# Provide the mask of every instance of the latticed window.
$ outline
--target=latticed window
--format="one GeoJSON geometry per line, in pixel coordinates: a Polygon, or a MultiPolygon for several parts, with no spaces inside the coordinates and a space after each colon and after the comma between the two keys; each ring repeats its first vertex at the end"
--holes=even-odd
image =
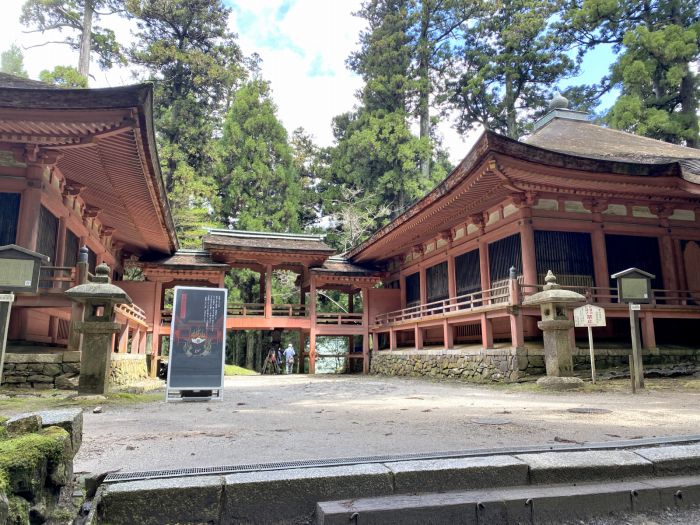
{"type": "Polygon", "coordinates": [[[520,238],[520,234],[515,234],[491,243],[488,245],[490,277],[492,287],[496,287],[504,285],[509,277],[510,268],[515,266],[517,275],[522,275],[522,258],[520,238]]]}
{"type": "Polygon", "coordinates": [[[594,270],[591,239],[590,234],[586,233],[546,231],[535,231],[536,264],[539,284],[545,284],[544,279],[549,269],[557,276],[557,284],[571,286],[594,286],[594,270]]]}
{"type": "Polygon", "coordinates": [[[79,249],[79,239],[69,228],[66,232],[64,259],[63,266],[74,266],[78,263],[79,249]]]}
{"type": "Polygon", "coordinates": [[[414,306],[420,304],[420,274],[417,272],[406,277],[405,281],[406,291],[406,301],[407,307],[414,306]]]}
{"type": "Polygon", "coordinates": [[[464,295],[476,292],[481,289],[481,282],[480,261],[479,250],[477,249],[455,257],[455,268],[456,290],[458,296],[464,295]]]}
{"type": "Polygon", "coordinates": [[[449,294],[447,262],[443,262],[426,269],[427,303],[447,299],[449,294]]]}
{"type": "Polygon", "coordinates": [[[54,266],[55,262],[56,249],[59,224],[59,220],[48,210],[42,206],[40,211],[39,224],[37,243],[37,252],[44,254],[50,258],[49,264],[54,266]]]}

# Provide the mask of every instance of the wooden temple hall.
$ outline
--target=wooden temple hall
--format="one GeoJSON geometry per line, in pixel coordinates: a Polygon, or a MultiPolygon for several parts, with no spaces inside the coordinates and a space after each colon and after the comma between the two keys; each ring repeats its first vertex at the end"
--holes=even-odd
{"type": "Polygon", "coordinates": [[[233,330],[290,330],[298,332],[309,362],[303,371],[315,373],[318,336],[346,336],[352,370],[404,373],[390,364],[397,355],[458,355],[473,362],[487,356],[511,379],[531,366],[533,372],[543,371],[526,359],[542,350],[538,310],[522,306],[523,298],[541,289],[548,269],[556,274],[559,284],[574,289],[606,309],[609,324],[596,335],[612,346],[629,344],[628,306],[619,303],[611,274],[635,266],[654,275],[651,303],[641,308],[643,345],[649,353],[662,354],[669,346],[688,348],[698,356],[700,308],[700,151],[599,127],[558,99],[530,136],[518,141],[486,131],[451,174],[431,192],[350,252],[339,256],[317,235],[211,230],[202,240],[202,250],[180,250],[160,172],[152,119],[152,89],[148,84],[104,89],[64,89],[0,74],[0,245],[14,244],[47,255],[51,261],[42,269],[39,293],[18,295],[12,311],[9,338],[15,350],[39,345],[80,349],[73,325],[80,315],[63,291],[88,279],[99,262],[110,265],[114,282],[129,294],[135,304],[118,308],[117,321],[123,328],[115,338],[114,352],[147,355],[153,374],[170,327],[169,290],[177,285],[221,287],[230,268],[248,268],[260,273],[259,302],[228,305],[227,327],[233,330]],[[295,300],[282,304],[272,296],[272,271],[286,269],[298,275],[295,300]],[[316,299],[323,288],[348,293],[348,312],[316,299]],[[141,268],[142,280],[123,280],[132,265],[141,268]],[[89,263],[78,263],[81,247],[89,263]]]}

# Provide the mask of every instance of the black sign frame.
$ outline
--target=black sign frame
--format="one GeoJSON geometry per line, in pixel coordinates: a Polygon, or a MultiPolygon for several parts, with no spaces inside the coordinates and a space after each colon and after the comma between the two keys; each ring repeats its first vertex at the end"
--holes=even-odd
{"type": "Polygon", "coordinates": [[[190,399],[196,400],[223,399],[224,372],[226,339],[227,289],[183,286],[176,286],[174,290],[173,309],[171,324],[166,393],[166,401],[190,399]]]}
{"type": "Polygon", "coordinates": [[[4,285],[0,284],[0,292],[10,292],[19,293],[23,292],[36,294],[38,291],[40,267],[50,261],[49,257],[37,252],[29,250],[17,245],[11,244],[10,245],[0,246],[0,265],[5,260],[14,260],[29,261],[33,263],[31,280],[17,286],[4,285]]]}

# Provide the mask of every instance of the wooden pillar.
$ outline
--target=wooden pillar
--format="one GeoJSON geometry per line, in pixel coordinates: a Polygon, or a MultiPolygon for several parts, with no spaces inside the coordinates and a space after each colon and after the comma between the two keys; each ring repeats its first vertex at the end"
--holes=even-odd
{"type": "Polygon", "coordinates": [[[226,272],[224,272],[219,275],[218,283],[218,287],[220,288],[224,288],[225,286],[225,282],[226,272]]]}
{"type": "Polygon", "coordinates": [[[139,344],[138,353],[141,354],[146,354],[147,335],[147,331],[145,329],[141,329],[140,331],[139,338],[139,344]]]}
{"type": "Polygon", "coordinates": [[[481,314],[481,329],[482,345],[484,349],[488,349],[493,348],[493,329],[491,320],[487,318],[485,314],[481,314]]]}
{"type": "Polygon", "coordinates": [[[126,353],[129,336],[129,327],[128,322],[123,325],[120,328],[118,343],[118,353],[126,353]]]}
{"type": "Polygon", "coordinates": [[[156,281],[154,286],[153,305],[154,312],[153,321],[153,328],[151,344],[150,367],[150,373],[151,377],[156,377],[160,352],[161,346],[160,330],[161,322],[161,316],[163,293],[163,283],[160,281],[156,281]]]}
{"type": "Polygon", "coordinates": [[[488,244],[480,239],[478,243],[480,271],[481,287],[482,290],[487,290],[491,288],[490,275],[489,265],[488,248],[488,244]]]}
{"type": "Polygon", "coordinates": [[[315,374],[316,368],[316,329],[313,324],[310,331],[309,344],[309,374],[315,374]]]}
{"type": "Polygon", "coordinates": [[[354,295],[352,291],[348,292],[348,312],[353,314],[354,310],[354,295]]]}
{"type": "Polygon", "coordinates": [[[362,308],[362,326],[363,330],[362,341],[363,363],[363,374],[369,373],[370,365],[369,343],[370,337],[369,327],[370,323],[369,314],[369,288],[364,287],[361,288],[362,308]]]}
{"type": "Polygon", "coordinates": [[[299,347],[297,363],[297,373],[302,374],[304,371],[304,358],[305,346],[306,334],[301,329],[299,332],[299,347]]]}
{"type": "MultiPolygon", "coordinates": [[[[40,216],[44,166],[39,164],[29,164],[26,169],[27,187],[22,191],[17,229],[17,244],[27,249],[35,251],[37,246],[37,242],[40,216]]],[[[54,265],[55,261],[51,260],[49,264],[54,265]]]]}
{"type": "Polygon", "coordinates": [[[610,274],[608,270],[606,247],[605,238],[605,234],[600,224],[594,224],[594,229],[591,233],[591,240],[594,269],[595,286],[602,288],[610,288],[610,274]]]}
{"type": "Polygon", "coordinates": [[[524,218],[520,228],[520,234],[522,257],[522,264],[523,284],[534,285],[538,283],[537,276],[536,257],[534,231],[531,218],[524,218]]]}
{"type": "Polygon", "coordinates": [[[667,233],[659,237],[659,248],[664,288],[668,290],[677,290],[680,288],[677,274],[673,240],[667,233]]]}
{"type": "Polygon", "coordinates": [[[427,292],[426,271],[426,267],[421,266],[419,270],[419,280],[420,302],[421,306],[427,305],[427,292]]]}
{"type": "Polygon", "coordinates": [[[521,348],[524,346],[524,342],[523,321],[521,312],[519,308],[516,308],[515,311],[509,314],[512,348],[521,348]]]}
{"type": "Polygon", "coordinates": [[[648,350],[652,350],[657,348],[655,337],[655,333],[653,316],[651,312],[648,310],[644,312],[644,315],[641,320],[641,326],[643,347],[648,350]]]}
{"type": "Polygon", "coordinates": [[[265,292],[264,315],[267,319],[268,318],[272,317],[272,303],[271,299],[272,283],[272,265],[268,264],[265,268],[264,281],[265,279],[265,292]]]}
{"type": "Polygon", "coordinates": [[[375,332],[376,333],[372,333],[372,351],[375,352],[379,351],[379,334],[375,332]]]}
{"type": "Polygon", "coordinates": [[[415,348],[418,350],[423,349],[423,330],[420,326],[416,325],[414,328],[415,340],[415,348]]]}
{"type": "Polygon", "coordinates": [[[136,327],[133,331],[132,335],[131,346],[131,354],[138,354],[140,346],[140,340],[141,334],[140,327],[136,327]]]}
{"type": "Polygon", "coordinates": [[[390,342],[389,349],[392,350],[396,350],[397,346],[397,340],[396,331],[392,328],[390,328],[389,333],[389,338],[390,342]]]}
{"type": "Polygon", "coordinates": [[[316,282],[315,278],[312,274],[309,279],[310,285],[309,299],[310,303],[310,334],[309,341],[310,345],[309,352],[309,374],[315,374],[316,362],[316,308],[317,304],[316,282]]]}
{"type": "Polygon", "coordinates": [[[445,349],[449,350],[454,348],[454,327],[449,324],[447,320],[443,320],[443,337],[444,345],[445,349]]]}
{"type": "Polygon", "coordinates": [[[455,257],[451,255],[448,255],[447,260],[448,286],[448,295],[451,303],[456,303],[455,299],[457,295],[456,279],[455,266],[455,257]]]}
{"type": "Polygon", "coordinates": [[[406,279],[404,275],[399,276],[400,292],[400,305],[401,309],[407,308],[406,307],[406,279]]]}

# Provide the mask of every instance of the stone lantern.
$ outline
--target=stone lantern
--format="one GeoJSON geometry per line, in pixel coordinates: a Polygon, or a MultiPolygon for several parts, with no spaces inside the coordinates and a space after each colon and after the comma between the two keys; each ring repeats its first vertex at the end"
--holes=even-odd
{"type": "Polygon", "coordinates": [[[104,394],[107,390],[109,378],[109,371],[113,341],[113,335],[119,332],[120,325],[114,322],[115,316],[114,307],[119,304],[131,304],[132,300],[125,291],[111,283],[109,266],[103,263],[97,266],[94,277],[91,282],[75,286],[65,292],[70,299],[84,305],[84,321],[76,323],[76,328],[83,336],[78,394],[104,394]]]}
{"type": "Polygon", "coordinates": [[[574,322],[568,319],[567,311],[571,304],[585,302],[585,296],[572,291],[562,289],[556,282],[556,278],[550,269],[545,278],[546,284],[541,292],[535,293],[523,301],[523,306],[531,306],[540,305],[542,320],[538,322],[538,327],[543,331],[545,362],[547,376],[560,377],[569,377],[573,375],[573,369],[572,350],[569,338],[569,332],[574,326],[574,322]]]}

